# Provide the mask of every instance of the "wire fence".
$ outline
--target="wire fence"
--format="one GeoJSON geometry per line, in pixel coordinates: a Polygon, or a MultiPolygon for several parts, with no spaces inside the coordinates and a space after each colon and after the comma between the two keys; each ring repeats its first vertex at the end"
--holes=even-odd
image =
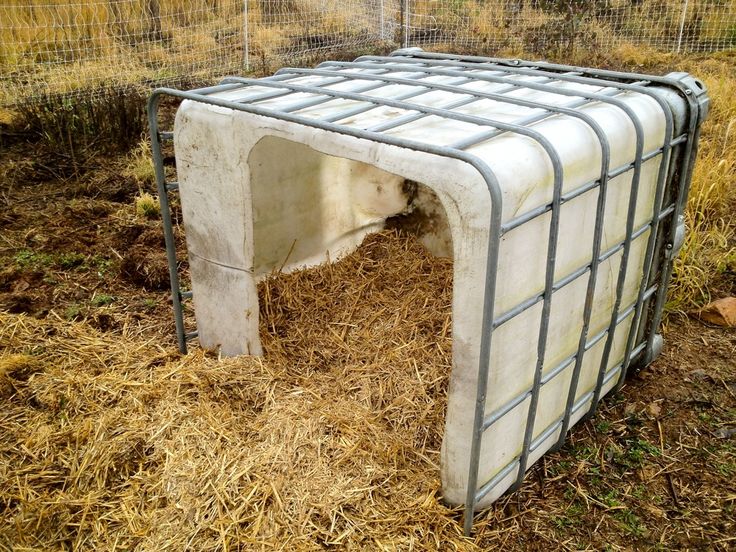
{"type": "Polygon", "coordinates": [[[88,94],[109,86],[117,89],[210,81],[222,75],[248,71],[267,72],[284,63],[305,62],[332,55],[416,45],[431,49],[476,50],[531,53],[538,56],[578,49],[610,49],[626,43],[670,51],[697,52],[721,50],[736,47],[736,0],[99,0],[70,2],[63,0],[29,0],[23,3],[0,3],[0,105],[10,105],[26,99],[50,95],[88,94]]]}

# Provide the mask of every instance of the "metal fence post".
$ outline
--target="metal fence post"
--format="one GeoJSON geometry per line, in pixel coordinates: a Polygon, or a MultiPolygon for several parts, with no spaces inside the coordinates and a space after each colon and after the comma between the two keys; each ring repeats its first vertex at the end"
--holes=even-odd
{"type": "Polygon", "coordinates": [[[379,38],[383,41],[385,38],[385,31],[384,8],[384,0],[380,0],[379,27],[379,38]]]}
{"type": "Polygon", "coordinates": [[[401,43],[401,47],[405,48],[409,46],[409,16],[410,18],[409,9],[409,0],[401,0],[401,30],[402,36],[401,43]]]}
{"type": "Polygon", "coordinates": [[[244,9],[243,12],[243,30],[244,52],[244,62],[245,70],[249,71],[250,67],[249,60],[249,46],[248,23],[248,0],[243,0],[244,9]]]}
{"type": "Polygon", "coordinates": [[[678,54],[681,50],[681,47],[684,30],[685,23],[689,0],[684,0],[683,9],[680,22],[676,51],[678,54]]]}

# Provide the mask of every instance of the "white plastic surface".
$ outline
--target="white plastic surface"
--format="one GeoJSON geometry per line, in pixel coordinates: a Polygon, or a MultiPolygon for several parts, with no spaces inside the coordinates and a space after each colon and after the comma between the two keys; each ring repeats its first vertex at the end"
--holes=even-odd
{"type": "MultiPolygon", "coordinates": [[[[338,258],[356,247],[367,233],[380,229],[385,218],[407,209],[404,178],[419,182],[434,192],[443,209],[449,236],[434,235],[425,242],[438,253],[447,253],[449,237],[454,264],[453,359],[441,468],[444,498],[455,505],[465,502],[477,376],[488,235],[491,205],[486,184],[474,168],[460,161],[337,134],[279,120],[186,101],[177,114],[175,136],[177,162],[200,343],[228,355],[260,354],[256,281],[275,268],[294,269],[338,258]]],[[[496,175],[503,192],[504,222],[551,201],[553,180],[551,161],[538,143],[521,135],[505,134],[467,150],[485,161],[496,175]]],[[[486,415],[532,386],[541,310],[541,302],[500,327],[493,333],[486,415]]],[[[500,250],[495,315],[501,314],[543,290],[550,217],[549,212],[504,235],[500,250]]],[[[534,125],[556,147],[564,166],[563,193],[600,177],[601,147],[590,127],[568,116],[556,116],[534,125]]],[[[598,188],[562,205],[555,281],[590,262],[598,188]]],[[[578,349],[587,274],[553,294],[544,373],[578,349]]],[[[529,404],[527,398],[484,434],[478,484],[486,482],[520,453],[529,404]]],[[[584,108],[604,128],[611,145],[611,170],[634,161],[635,139],[633,124],[620,109],[599,102],[584,108]]],[[[388,132],[392,135],[435,144],[449,144],[482,130],[475,125],[430,116],[388,132]]],[[[632,170],[609,181],[602,251],[624,240],[632,170]]],[[[608,327],[621,255],[620,250],[600,266],[589,336],[608,327]]],[[[626,93],[618,95],[637,113],[645,129],[644,153],[661,148],[664,140],[664,116],[656,101],[641,94],[626,93]]],[[[535,437],[562,415],[573,364],[542,388],[535,428],[535,437]]],[[[635,228],[651,218],[660,155],[643,164],[635,228]]],[[[635,301],[641,277],[648,230],[632,243],[622,310],[635,301]]],[[[534,112],[527,108],[481,100],[455,110],[510,122],[534,112]]],[[[585,354],[577,397],[592,391],[605,342],[605,338],[585,354]]],[[[361,129],[408,113],[402,110],[382,107],[338,122],[361,129]]],[[[314,117],[339,114],[359,105],[354,101],[335,100],[296,113],[314,117]]],[[[609,368],[621,362],[631,316],[616,330],[609,368]]],[[[523,89],[513,95],[559,105],[571,103],[575,98],[523,89]]],[[[459,96],[437,91],[411,99],[415,102],[438,107],[459,96]]],[[[291,94],[261,103],[282,109],[311,95],[291,94]]],[[[255,87],[219,94],[227,99],[243,99],[272,90],[255,87]]],[[[515,469],[480,504],[487,505],[503,493],[516,478],[515,469]]],[[[391,85],[366,94],[394,97],[410,90],[404,85],[391,85]]],[[[530,456],[529,467],[558,439],[557,429],[530,456]]],[[[467,88],[492,91],[504,85],[475,81],[467,88]]],[[[349,91],[372,83],[358,80],[331,87],[349,91]]],[[[303,77],[290,82],[314,85],[323,77],[303,77]]],[[[604,88],[565,84],[569,88],[600,91],[604,88]]],[[[431,77],[426,80],[450,83],[457,77],[431,77]]],[[[586,403],[573,418],[573,423],[589,409],[586,403]]],[[[615,377],[604,387],[604,394],[615,384],[615,377]]]]}

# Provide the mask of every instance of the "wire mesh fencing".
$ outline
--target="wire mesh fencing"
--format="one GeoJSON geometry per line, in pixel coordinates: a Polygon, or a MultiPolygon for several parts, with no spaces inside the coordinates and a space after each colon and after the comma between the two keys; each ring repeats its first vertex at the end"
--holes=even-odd
{"type": "Polygon", "coordinates": [[[472,48],[485,47],[543,54],[553,49],[588,48],[613,48],[623,43],[642,45],[661,50],[698,52],[728,49],[736,46],[736,3],[732,0],[511,0],[489,1],[478,0],[456,1],[408,0],[404,42],[409,45],[432,47],[449,44],[456,48],[472,48]]]}
{"type": "Polygon", "coordinates": [[[21,100],[49,95],[89,95],[102,88],[126,89],[161,84],[173,85],[211,81],[222,75],[249,71],[268,72],[283,64],[392,48],[401,45],[436,49],[528,52],[540,56],[573,48],[613,48],[623,43],[640,44],[671,51],[710,51],[736,47],[736,0],[94,0],[90,1],[46,0],[12,1],[0,4],[0,105],[11,105],[21,100]]]}
{"type": "Polygon", "coordinates": [[[111,86],[123,88],[162,82],[171,83],[187,79],[211,78],[213,72],[242,70],[245,31],[244,4],[238,0],[100,0],[71,2],[64,0],[32,0],[21,3],[0,4],[0,103],[12,103],[24,97],[81,92],[86,93],[99,88],[111,86]]]}

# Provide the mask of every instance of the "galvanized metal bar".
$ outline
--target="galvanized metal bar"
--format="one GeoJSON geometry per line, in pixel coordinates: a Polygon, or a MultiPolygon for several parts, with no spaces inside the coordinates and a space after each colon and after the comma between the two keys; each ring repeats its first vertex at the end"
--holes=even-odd
{"type": "MultiPolygon", "coordinates": [[[[680,179],[677,190],[676,205],[673,214],[669,239],[667,245],[670,249],[676,240],[677,226],[677,221],[684,211],[697,153],[700,131],[698,122],[701,115],[699,106],[693,97],[692,90],[686,89],[684,98],[687,98],[689,108],[687,133],[691,137],[686,146],[679,173],[680,179]]],[[[652,321],[650,323],[645,354],[651,358],[653,342],[662,317],[667,288],[672,274],[674,259],[668,258],[665,252],[664,265],[661,270],[660,287],[655,303],[652,321]]],[[[627,340],[627,349],[631,347],[631,344],[640,330],[639,328],[643,306],[642,304],[637,310],[630,334],[627,340]]],[[[627,364],[616,386],[616,391],[620,390],[623,385],[628,368],[627,364]]],[[[652,265],[650,261],[644,276],[644,281],[649,281],[652,265]]]]}
{"type": "MultiPolygon", "coordinates": [[[[492,426],[527,398],[531,395],[531,387],[523,392],[511,399],[495,410],[484,419],[483,427],[484,431],[492,426]]],[[[541,384],[543,386],[553,380],[556,376],[560,374],[575,361],[579,353],[577,352],[564,359],[542,377],[541,384]]],[[[586,341],[584,348],[586,352],[602,340],[608,333],[608,328],[605,328],[586,341]]],[[[634,312],[637,304],[636,300],[619,313],[617,324],[619,324],[634,312]]],[[[644,302],[648,301],[654,294],[657,290],[659,286],[655,285],[647,289],[644,295],[644,302]]]]}
{"type": "MultiPolygon", "coordinates": [[[[545,274],[545,286],[537,348],[537,360],[534,373],[529,407],[516,483],[515,488],[520,485],[524,477],[534,430],[541,387],[541,380],[545,359],[548,335],[550,314],[553,291],[557,247],[558,243],[563,179],[563,170],[561,160],[554,150],[555,157],[548,151],[553,164],[554,176],[552,205],[545,274]]],[[[600,130],[599,125],[595,124],[591,127],[600,130]]]]}
{"type": "MultiPolygon", "coordinates": [[[[476,493],[474,497],[475,504],[480,501],[496,487],[496,486],[519,466],[520,456],[517,456],[505,466],[491,479],[480,488],[476,493]]],[[[556,431],[558,426],[562,423],[562,418],[559,418],[540,433],[540,436],[531,443],[531,447],[532,451],[536,450],[544,440],[539,438],[544,436],[548,437],[556,431]]],[[[573,415],[577,413],[593,395],[592,390],[581,397],[579,401],[574,404],[572,411],[573,415]]],[[[623,362],[609,369],[604,376],[604,385],[611,381],[617,372],[621,370],[623,362]]],[[[642,343],[635,349],[635,353],[644,348],[646,344],[642,343]]]]}
{"type": "MultiPolygon", "coordinates": [[[[504,232],[508,232],[550,211],[551,204],[545,204],[507,221],[502,226],[504,232]]],[[[597,187],[600,182],[597,180],[593,180],[562,195],[562,202],[563,204],[576,198],[597,187]]],[[[628,163],[610,171],[608,175],[609,180],[614,178],[634,168],[634,163],[628,163]]],[[[663,148],[659,148],[643,155],[642,162],[644,163],[656,157],[662,153],[663,148]]],[[[682,134],[670,142],[670,147],[674,147],[686,141],[686,135],[682,134]]]]}
{"type": "MultiPolygon", "coordinates": [[[[354,117],[376,108],[379,106],[369,105],[355,108],[351,111],[336,114],[331,117],[324,117],[321,119],[330,122],[337,122],[347,118],[354,117]]],[[[423,90],[417,90],[396,96],[393,98],[403,100],[415,98],[431,92],[431,89],[425,89],[423,90]]],[[[452,82],[449,84],[458,85],[471,81],[470,79],[464,78],[452,82]]],[[[477,101],[474,99],[464,100],[463,104],[458,103],[457,105],[463,105],[469,101],[477,101]]],[[[456,106],[441,106],[446,109],[452,109],[456,106]]],[[[370,127],[371,130],[379,132],[382,130],[370,127]]]]}
{"type": "Polygon", "coordinates": [[[171,216],[171,208],[169,203],[168,192],[162,153],[158,123],[158,110],[160,95],[152,94],[147,104],[147,114],[151,138],[151,150],[161,211],[166,252],[169,272],[171,296],[174,315],[178,348],[181,354],[186,354],[187,349],[179,282],[178,267],[176,256],[176,247],[171,216]]]}
{"type": "MultiPolygon", "coordinates": [[[[491,207],[486,267],[486,286],[483,293],[482,316],[482,327],[471,448],[470,455],[467,496],[464,517],[464,532],[469,535],[472,529],[473,516],[476,503],[474,499],[478,476],[478,464],[482,434],[482,426],[488,381],[489,363],[492,341],[492,321],[494,309],[499,246],[501,233],[502,195],[497,179],[487,164],[474,155],[444,147],[348,127],[331,123],[318,121],[292,114],[280,114],[260,106],[243,104],[215,97],[192,94],[174,89],[161,88],[153,91],[148,105],[157,105],[161,95],[167,95],[263,116],[271,117],[328,131],[417,151],[450,158],[469,164],[477,170],[486,184],[491,200],[491,207]]],[[[173,278],[178,282],[178,276],[175,272],[173,278]]]]}
{"type": "MultiPolygon", "coordinates": [[[[562,186],[562,163],[554,147],[545,136],[530,128],[476,116],[468,115],[446,110],[424,106],[412,103],[381,98],[380,103],[394,107],[432,114],[484,126],[492,126],[526,136],[537,141],[545,150],[552,162],[554,174],[554,186],[553,201],[557,203],[557,208],[553,208],[548,246],[547,272],[545,277],[546,289],[538,342],[538,361],[535,373],[535,381],[530,408],[529,420],[525,434],[521,466],[525,468],[525,463],[529,452],[528,448],[531,441],[539,393],[539,384],[547,340],[552,291],[551,287],[554,282],[555,259],[559,226],[559,204],[562,186]]],[[[345,99],[371,102],[376,102],[376,98],[354,93],[321,90],[310,87],[288,83],[266,83],[267,86],[277,88],[283,87],[298,92],[319,93],[345,99]]],[[[479,442],[482,437],[482,424],[484,405],[479,405],[478,423],[475,427],[479,442]]],[[[474,471],[477,485],[478,462],[480,451],[480,443],[477,444],[477,457],[471,459],[471,471],[474,471]]],[[[252,79],[231,78],[230,82],[240,82],[244,84],[266,84],[252,79]]]]}
{"type": "Polygon", "coordinates": [[[598,271],[601,261],[599,260],[602,241],[605,213],[606,200],[608,189],[608,180],[610,160],[610,149],[606,140],[607,149],[602,156],[602,165],[595,220],[591,262],[587,268],[590,272],[584,303],[583,320],[568,397],[564,411],[562,427],[558,441],[560,445],[565,440],[573,402],[581,370],[587,343],[598,271]]]}
{"type": "MultiPolygon", "coordinates": [[[[499,327],[520,314],[539,303],[542,299],[543,294],[539,293],[528,298],[496,317],[494,321],[494,328],[499,327]]],[[[576,279],[587,273],[591,267],[591,263],[587,263],[567,275],[562,277],[554,283],[554,291],[561,289],[576,279]]],[[[624,247],[625,240],[612,246],[599,255],[598,262],[601,263],[618,252],[624,247]]],[[[636,229],[631,235],[632,242],[644,233],[652,226],[652,222],[648,221],[636,229]]],[[[665,217],[672,213],[675,205],[671,205],[666,211],[663,211],[664,215],[659,217],[660,222],[665,217]]]]}

